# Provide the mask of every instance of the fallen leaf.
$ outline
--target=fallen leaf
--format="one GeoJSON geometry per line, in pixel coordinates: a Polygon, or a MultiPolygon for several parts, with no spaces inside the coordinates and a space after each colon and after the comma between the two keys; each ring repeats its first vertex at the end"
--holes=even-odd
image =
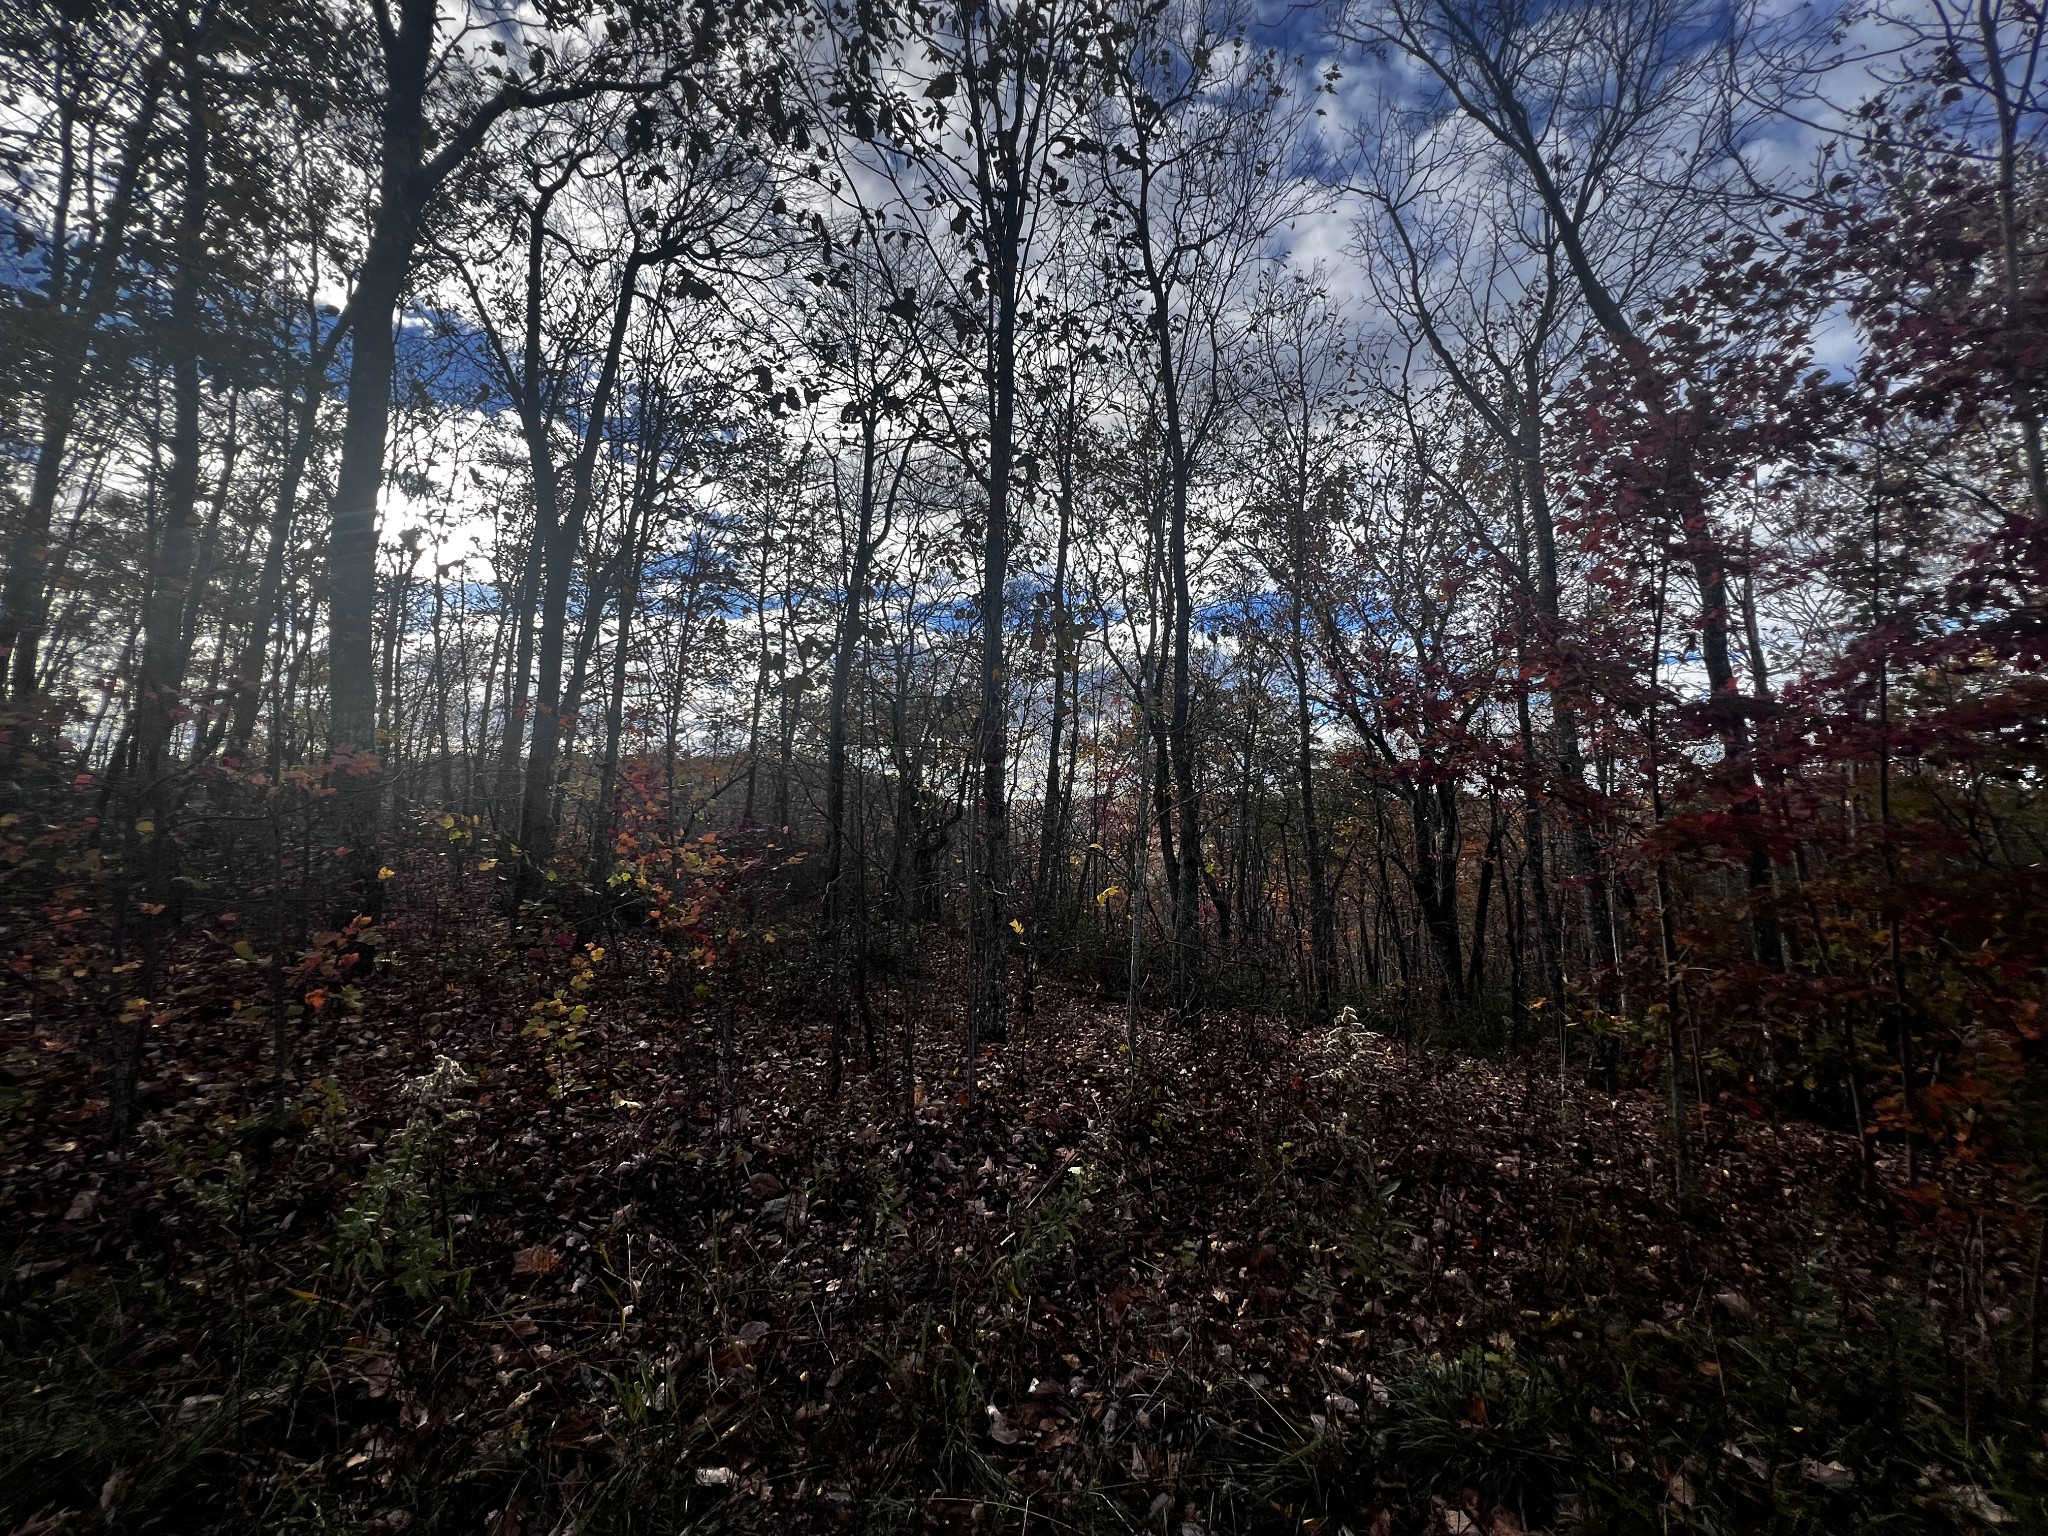
{"type": "Polygon", "coordinates": [[[551,1274],[560,1268],[564,1261],[562,1254],[548,1246],[538,1245],[518,1250],[515,1254],[513,1265],[514,1276],[536,1275],[543,1276],[551,1274]]]}
{"type": "Polygon", "coordinates": [[[1943,1500],[1959,1513],[1970,1519],[1987,1526],[2001,1526],[2013,1523],[2015,1515],[1998,1504],[1982,1489],[1973,1485],[1964,1485],[1947,1490],[1943,1500]]]}

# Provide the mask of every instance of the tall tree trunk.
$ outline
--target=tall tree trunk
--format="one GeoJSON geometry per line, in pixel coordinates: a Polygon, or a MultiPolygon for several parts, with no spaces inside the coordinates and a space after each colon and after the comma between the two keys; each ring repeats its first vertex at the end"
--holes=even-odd
{"type": "Polygon", "coordinates": [[[650,419],[658,408],[643,383],[639,400],[641,438],[632,511],[634,520],[628,531],[630,548],[619,598],[619,614],[607,698],[604,739],[590,852],[590,883],[602,890],[611,872],[617,817],[617,786],[632,631],[653,534],[658,478],[654,471],[659,452],[658,427],[650,419]]]}
{"type": "Polygon", "coordinates": [[[537,643],[538,672],[521,823],[522,867],[535,873],[543,869],[551,855],[555,831],[552,804],[553,775],[560,738],[568,598],[581,533],[593,499],[596,464],[621,366],[638,276],[647,258],[636,248],[625,264],[606,348],[591,399],[582,442],[572,468],[570,502],[544,548],[544,594],[537,643]]]}
{"type": "Polygon", "coordinates": [[[1476,899],[1467,973],[1467,992],[1476,997],[1483,993],[1485,982],[1485,964],[1488,948],[1488,924],[1491,898],[1497,877],[1504,826],[1500,813],[1497,794],[1489,790],[1489,834],[1482,858],[1479,886],[1476,899]]]}
{"type": "Polygon", "coordinates": [[[1434,786],[1418,785],[1410,796],[1414,864],[1409,877],[1426,931],[1437,954],[1447,997],[1455,1003],[1464,996],[1457,881],[1459,828],[1455,784],[1446,783],[1434,786]]]}
{"type": "Polygon", "coordinates": [[[1167,393],[1170,453],[1170,508],[1167,551],[1173,614],[1170,639],[1172,698],[1167,730],[1181,860],[1173,898],[1172,990],[1175,1013],[1183,1024],[1194,1024],[1202,1013],[1200,915],[1202,859],[1200,817],[1193,732],[1192,641],[1192,600],[1188,564],[1187,533],[1190,467],[1181,437],[1176,388],[1167,393]]]}
{"type": "Polygon", "coordinates": [[[834,990],[830,1059],[830,1087],[835,1094],[843,1077],[850,989],[862,965],[850,930],[857,903],[848,887],[846,810],[848,753],[848,704],[855,662],[862,642],[863,606],[871,572],[878,465],[878,406],[868,404],[861,417],[861,457],[847,586],[834,650],[828,700],[826,781],[825,918],[828,945],[841,976],[834,990]]]}
{"type": "Polygon", "coordinates": [[[344,839],[350,844],[360,910],[375,914],[381,905],[381,884],[374,875],[381,786],[375,758],[376,678],[374,640],[377,503],[381,486],[395,354],[394,326],[411,240],[379,227],[358,283],[340,463],[332,506],[328,553],[330,755],[354,758],[343,775],[338,806],[344,839]]]}
{"type": "MultiPolygon", "coordinates": [[[[380,30],[385,73],[380,129],[378,202],[351,304],[355,312],[340,460],[331,512],[329,555],[330,752],[375,753],[376,700],[374,641],[377,510],[383,481],[396,352],[394,325],[431,184],[423,173],[424,103],[438,17],[438,0],[401,0],[396,29],[380,30]]],[[[353,800],[357,832],[375,834],[376,775],[364,774],[353,800]]]]}
{"type": "Polygon", "coordinates": [[[1324,847],[1314,783],[1314,728],[1310,694],[1304,586],[1308,578],[1308,528],[1306,438],[1304,433],[1301,463],[1297,465],[1298,494],[1290,531],[1292,537],[1288,643],[1288,660],[1295,697],[1295,763],[1296,787],[1302,819],[1302,841],[1309,905],[1311,1023],[1324,1024],[1330,1018],[1332,979],[1337,947],[1334,903],[1325,867],[1324,847]]]}
{"type": "MultiPolygon", "coordinates": [[[[134,996],[146,999],[155,993],[165,929],[176,917],[165,910],[174,902],[176,842],[170,834],[172,745],[189,657],[185,611],[198,539],[201,457],[200,284],[210,187],[210,140],[200,51],[212,7],[195,19],[180,5],[171,26],[184,77],[183,184],[166,340],[171,361],[172,425],[161,515],[156,524],[144,612],[142,650],[122,800],[124,812],[116,843],[115,956],[120,957],[125,926],[135,924],[142,959],[134,996]],[[138,874],[146,901],[132,918],[128,912],[138,874]]],[[[145,1017],[126,1007],[110,1011],[108,1121],[116,1154],[125,1158],[126,1136],[146,1038],[145,1017]]]]}
{"type": "Polygon", "coordinates": [[[189,657],[186,611],[198,539],[201,464],[200,283],[205,260],[204,231],[210,199],[210,142],[200,49],[211,6],[199,19],[181,14],[177,24],[186,98],[182,200],[177,237],[178,269],[172,288],[167,337],[172,359],[173,419],[162,516],[151,562],[135,720],[135,764],[140,795],[161,813],[167,809],[161,798],[189,657]]]}
{"type": "Polygon", "coordinates": [[[1143,983],[1143,931],[1150,856],[1147,836],[1148,780],[1153,774],[1149,759],[1153,739],[1152,710],[1145,685],[1156,644],[1156,619],[1140,666],[1135,737],[1136,757],[1133,780],[1135,808],[1132,847],[1132,882],[1128,900],[1130,910],[1126,1013],[1127,1047],[1135,1073],[1140,1060],[1143,983]]]}
{"type": "Polygon", "coordinates": [[[1026,1009],[1035,1012],[1035,973],[1044,960],[1064,879],[1066,785],[1061,775],[1072,628],[1066,606],[1066,587],[1073,512],[1073,452],[1071,415],[1066,423],[1070,434],[1056,452],[1056,500],[1058,521],[1053,578],[1048,603],[1048,622],[1052,631],[1051,701],[1045,776],[1026,989],[1026,1009]]]}
{"type": "Polygon", "coordinates": [[[48,306],[59,311],[56,333],[67,341],[69,355],[53,356],[41,411],[36,463],[26,504],[10,548],[4,587],[0,587],[0,668],[7,670],[13,699],[31,699],[38,686],[38,652],[47,614],[47,579],[50,530],[65,457],[86,391],[95,330],[113,304],[119,289],[118,272],[167,77],[169,60],[165,53],[154,59],[146,70],[135,115],[127,133],[95,254],[64,314],[67,252],[54,251],[48,306]]]}
{"type": "Polygon", "coordinates": [[[308,316],[316,339],[286,416],[285,456],[266,534],[265,552],[247,634],[229,684],[232,691],[231,722],[224,751],[237,761],[246,756],[259,712],[267,660],[282,618],[283,585],[299,490],[311,455],[327,367],[341,339],[352,323],[352,310],[345,310],[323,341],[318,339],[317,309],[309,301],[308,316]]]}
{"type": "MultiPolygon", "coordinates": [[[[1565,641],[1554,524],[1541,462],[1541,422],[1534,410],[1534,380],[1526,381],[1520,448],[1523,502],[1528,512],[1535,563],[1535,592],[1544,653],[1554,658],[1556,677],[1551,690],[1552,758],[1562,794],[1571,858],[1570,876],[1575,877],[1581,892],[1581,921],[1589,955],[1604,994],[1615,963],[1606,875],[1593,825],[1593,809],[1586,785],[1586,766],[1579,739],[1573,660],[1565,641]]],[[[1543,910],[1548,908],[1548,891],[1542,896],[1543,910]]]]}
{"type": "Polygon", "coordinates": [[[1014,447],[1016,329],[1023,192],[1012,186],[997,244],[1005,260],[995,275],[996,321],[993,340],[987,512],[982,561],[980,692],[976,745],[980,774],[973,870],[972,935],[976,942],[978,976],[967,1041],[970,1085],[978,1046],[1007,1036],[1007,975],[1010,946],[1005,920],[1009,905],[1010,854],[1007,791],[1007,678],[1004,664],[1010,485],[1014,447]]]}
{"type": "Polygon", "coordinates": [[[574,165],[539,188],[526,222],[526,263],[521,348],[517,363],[494,345],[505,381],[517,405],[533,496],[534,522],[524,551],[514,615],[513,658],[508,671],[493,809],[507,861],[507,894],[515,909],[525,884],[525,853],[520,825],[523,806],[521,783],[538,616],[546,558],[559,526],[559,480],[551,438],[557,406],[544,389],[544,271],[551,205],[575,173],[574,165]]]}
{"type": "Polygon", "coordinates": [[[1168,768],[1172,778],[1181,861],[1172,885],[1172,999],[1177,1018],[1188,1025],[1198,1020],[1201,1008],[1200,971],[1201,830],[1192,724],[1192,607],[1187,541],[1192,456],[1182,421],[1181,381],[1170,295],[1153,247],[1148,166],[1137,206],[1133,242],[1140,252],[1149,303],[1148,317],[1162,417],[1167,481],[1166,580],[1170,610],[1167,655],[1172,684],[1170,709],[1165,726],[1168,768]]]}

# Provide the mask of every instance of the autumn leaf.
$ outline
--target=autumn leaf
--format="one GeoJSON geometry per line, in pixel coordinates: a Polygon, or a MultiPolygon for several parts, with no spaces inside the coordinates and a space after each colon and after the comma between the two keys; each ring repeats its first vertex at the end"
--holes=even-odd
{"type": "Polygon", "coordinates": [[[518,1250],[514,1255],[513,1272],[515,1276],[544,1276],[552,1274],[561,1267],[564,1261],[561,1253],[545,1245],[537,1245],[518,1250]]]}

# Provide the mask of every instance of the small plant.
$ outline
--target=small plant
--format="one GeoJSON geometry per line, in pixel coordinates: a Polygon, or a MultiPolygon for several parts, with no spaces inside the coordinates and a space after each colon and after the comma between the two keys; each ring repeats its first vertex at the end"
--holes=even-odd
{"type": "Polygon", "coordinates": [[[1084,1169],[1076,1165],[1061,1177],[1058,1187],[1051,1191],[1036,1210],[1027,1214],[1017,1230],[1015,1251],[1000,1272],[1001,1288],[1014,1298],[1027,1293],[1044,1267],[1070,1246],[1091,1185],[1084,1169]]]}
{"type": "Polygon", "coordinates": [[[473,1113],[449,1108],[456,1092],[472,1083],[456,1062],[442,1055],[433,1071],[411,1081],[405,1093],[414,1110],[388,1155],[372,1164],[358,1194],[335,1222],[336,1267],[353,1284],[362,1284],[372,1275],[391,1275],[408,1298],[424,1300],[452,1281],[457,1301],[466,1296],[470,1271],[455,1266],[452,1232],[440,1211],[435,1189],[450,1130],[473,1113]]]}
{"type": "Polygon", "coordinates": [[[1383,1282],[1408,1266],[1401,1250],[1412,1231],[1412,1224],[1398,1214],[1395,1203],[1402,1187],[1401,1179],[1383,1173],[1372,1137],[1362,1139],[1357,1155],[1359,1197],[1353,1206],[1353,1230],[1349,1247],[1363,1275],[1383,1282]]]}
{"type": "Polygon", "coordinates": [[[1556,1380],[1545,1366],[1509,1352],[1474,1347],[1453,1358],[1431,1358],[1394,1385],[1388,1410],[1387,1449],[1398,1465],[1432,1491],[1448,1494],[1474,1488],[1491,1501],[1520,1505],[1531,1515],[1546,1510],[1554,1498],[1564,1464],[1566,1405],[1556,1380]]]}
{"type": "Polygon", "coordinates": [[[563,1099],[573,1086],[570,1069],[573,1057],[583,1046],[581,1030],[590,1015],[588,1005],[580,1000],[593,984],[596,964],[605,956],[604,948],[591,943],[571,959],[572,972],[568,985],[546,998],[536,1000],[530,1008],[522,1036],[540,1045],[553,1096],[563,1099]]]}

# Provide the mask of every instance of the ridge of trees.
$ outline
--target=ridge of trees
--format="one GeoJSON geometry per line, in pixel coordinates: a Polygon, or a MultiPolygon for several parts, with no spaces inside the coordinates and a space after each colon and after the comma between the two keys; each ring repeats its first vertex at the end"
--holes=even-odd
{"type": "MultiPolygon", "coordinates": [[[[1703,1104],[1730,1094],[1835,1120],[1908,1159],[1971,1157],[1983,1123],[2027,1170],[2042,971],[2043,593],[2048,561],[2039,17],[2001,6],[1850,18],[1894,43],[1892,76],[1844,74],[1844,27],[1801,34],[1763,7],[1380,0],[1325,7],[1284,35],[1234,0],[561,5],[490,15],[408,0],[277,13],[244,0],[29,5],[6,22],[5,523],[6,826],[16,985],[97,1008],[115,1137],[170,949],[261,849],[277,953],[381,912],[392,868],[435,851],[518,922],[655,927],[661,966],[714,964],[698,841],[815,851],[814,917],[833,1083],[886,1032],[884,993],[930,989],[921,935],[959,913],[971,946],[962,1060],[1028,1025],[1037,976],[1063,968],[1194,1033],[1215,998],[1555,1049],[1559,1072],[1656,1077],[1680,1142],[1703,1104]],[[97,925],[96,959],[58,963],[61,923],[97,925]]],[[[272,992],[278,1083],[289,1077],[285,991],[272,992]]]]}

